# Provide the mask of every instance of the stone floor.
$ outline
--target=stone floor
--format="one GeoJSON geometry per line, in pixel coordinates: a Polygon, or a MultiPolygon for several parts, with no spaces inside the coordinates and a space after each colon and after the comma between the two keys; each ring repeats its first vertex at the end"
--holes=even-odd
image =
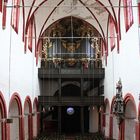
{"type": "Polygon", "coordinates": [[[85,135],[77,134],[62,134],[60,135],[56,133],[48,134],[44,133],[42,134],[37,138],[34,140],[105,140],[102,135],[98,134],[83,134],[85,135]]]}

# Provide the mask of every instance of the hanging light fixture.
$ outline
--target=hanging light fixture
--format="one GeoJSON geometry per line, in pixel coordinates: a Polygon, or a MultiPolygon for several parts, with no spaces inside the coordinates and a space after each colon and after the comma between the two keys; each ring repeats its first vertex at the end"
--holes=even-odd
{"type": "Polygon", "coordinates": [[[75,111],[73,107],[68,107],[67,110],[67,114],[69,115],[73,115],[75,111]]]}
{"type": "Polygon", "coordinates": [[[116,86],[116,96],[114,101],[113,112],[113,113],[116,117],[118,124],[119,126],[120,124],[124,118],[124,105],[122,95],[122,83],[120,78],[116,86]]]}

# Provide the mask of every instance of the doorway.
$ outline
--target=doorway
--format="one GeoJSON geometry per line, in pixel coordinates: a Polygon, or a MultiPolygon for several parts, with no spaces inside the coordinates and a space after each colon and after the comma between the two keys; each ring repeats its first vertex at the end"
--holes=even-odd
{"type": "Polygon", "coordinates": [[[62,132],[67,133],[79,133],[81,129],[80,128],[80,107],[75,106],[71,107],[67,106],[63,106],[65,107],[62,107],[62,110],[61,114],[62,112],[61,116],[62,116],[61,120],[62,132]]]}

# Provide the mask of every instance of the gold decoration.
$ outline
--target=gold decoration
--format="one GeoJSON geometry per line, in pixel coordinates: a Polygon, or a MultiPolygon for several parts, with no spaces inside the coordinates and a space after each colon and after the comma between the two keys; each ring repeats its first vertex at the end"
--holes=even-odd
{"type": "Polygon", "coordinates": [[[72,58],[68,58],[70,59],[67,59],[69,65],[72,66],[77,62],[76,59],[72,58]]]}
{"type": "Polygon", "coordinates": [[[76,48],[77,50],[80,46],[80,41],[75,42],[77,43],[72,43],[64,41],[62,41],[62,46],[68,50],[70,53],[71,51],[71,53],[76,51],[76,48]]]}

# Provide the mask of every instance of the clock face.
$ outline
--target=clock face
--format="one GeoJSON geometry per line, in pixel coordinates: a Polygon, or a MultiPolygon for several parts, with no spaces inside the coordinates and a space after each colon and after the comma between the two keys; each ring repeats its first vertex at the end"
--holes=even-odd
{"type": "Polygon", "coordinates": [[[67,114],[69,115],[73,115],[74,113],[74,108],[72,107],[68,107],[67,110],[67,114]]]}

